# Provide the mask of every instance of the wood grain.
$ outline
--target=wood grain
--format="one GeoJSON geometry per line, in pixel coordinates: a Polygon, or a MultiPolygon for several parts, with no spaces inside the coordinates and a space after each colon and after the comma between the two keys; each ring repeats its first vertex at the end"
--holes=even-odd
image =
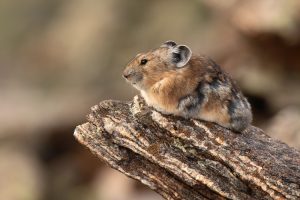
{"type": "Polygon", "coordinates": [[[91,112],[87,117],[88,122],[77,127],[74,133],[77,140],[89,149],[108,165],[124,174],[141,182],[159,193],[166,199],[183,199],[187,200],[202,199],[300,199],[300,152],[279,141],[271,138],[258,128],[251,126],[242,133],[235,133],[216,124],[197,120],[164,115],[146,106],[142,98],[137,95],[132,102],[124,102],[109,100],[92,107],[91,112]]]}

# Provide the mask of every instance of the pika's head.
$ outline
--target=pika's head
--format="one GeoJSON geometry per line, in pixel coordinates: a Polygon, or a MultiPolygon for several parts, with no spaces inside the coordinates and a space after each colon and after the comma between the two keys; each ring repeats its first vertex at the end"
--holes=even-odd
{"type": "Polygon", "coordinates": [[[173,41],[167,41],[158,48],[153,50],[146,53],[140,53],[132,60],[129,63],[126,67],[123,73],[123,77],[135,87],[139,90],[144,90],[161,80],[170,73],[176,73],[176,71],[186,66],[190,59],[192,54],[190,48],[184,45],[178,45],[173,41]]]}

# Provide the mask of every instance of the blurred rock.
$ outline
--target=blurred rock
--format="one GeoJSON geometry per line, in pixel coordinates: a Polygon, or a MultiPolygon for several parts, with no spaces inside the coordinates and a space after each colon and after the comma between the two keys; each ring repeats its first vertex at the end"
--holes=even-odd
{"type": "Polygon", "coordinates": [[[106,168],[100,172],[98,177],[95,179],[94,186],[93,185],[97,198],[95,199],[116,200],[162,200],[163,198],[154,192],[142,190],[143,191],[137,191],[135,185],[137,182],[134,180],[115,170],[107,168],[106,168]]]}
{"type": "Polygon", "coordinates": [[[19,87],[13,86],[8,86],[5,88],[1,87],[0,110],[0,138],[14,138],[17,140],[22,140],[31,137],[31,140],[39,140],[40,137],[48,133],[47,131],[42,131],[55,127],[62,126],[66,126],[69,124],[76,125],[75,121],[83,120],[87,111],[89,110],[90,105],[97,102],[96,97],[100,94],[91,93],[69,88],[69,91],[58,89],[54,92],[44,91],[38,88],[23,87],[24,85],[19,87]]]}
{"type": "Polygon", "coordinates": [[[279,113],[274,116],[268,124],[265,130],[270,136],[282,141],[293,147],[294,147],[300,150],[300,107],[289,107],[282,109],[279,113]]]}
{"type": "Polygon", "coordinates": [[[0,147],[0,193],[1,199],[10,200],[22,200],[20,199],[29,200],[37,200],[41,199],[44,190],[45,184],[42,167],[33,155],[25,149],[21,149],[20,145],[12,144],[14,145],[8,144],[5,145],[1,144],[0,147]]]}
{"type": "Polygon", "coordinates": [[[300,30],[299,26],[300,18],[300,5],[299,1],[295,0],[278,1],[274,0],[266,0],[262,1],[258,0],[253,0],[251,1],[242,1],[238,3],[236,8],[233,13],[232,20],[236,27],[240,29],[243,33],[251,35],[268,34],[273,34],[277,35],[281,37],[288,42],[295,42],[299,41],[300,37],[300,30]]]}

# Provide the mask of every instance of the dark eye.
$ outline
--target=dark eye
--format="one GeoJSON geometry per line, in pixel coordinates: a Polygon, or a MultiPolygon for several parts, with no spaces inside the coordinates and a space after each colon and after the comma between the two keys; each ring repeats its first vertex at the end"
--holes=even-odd
{"type": "Polygon", "coordinates": [[[145,65],[148,61],[147,59],[142,59],[140,63],[141,65],[145,65]]]}

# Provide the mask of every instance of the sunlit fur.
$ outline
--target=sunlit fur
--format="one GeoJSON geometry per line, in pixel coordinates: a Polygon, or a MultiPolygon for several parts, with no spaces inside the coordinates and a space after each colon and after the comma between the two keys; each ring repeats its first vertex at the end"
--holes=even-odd
{"type": "Polygon", "coordinates": [[[164,113],[177,115],[187,118],[196,118],[217,123],[223,126],[237,131],[241,131],[247,127],[252,121],[251,106],[236,85],[226,73],[221,70],[221,68],[210,59],[204,56],[192,55],[185,66],[178,68],[172,61],[172,57],[173,47],[164,46],[158,48],[148,52],[139,54],[127,65],[123,73],[127,80],[136,88],[140,91],[147,104],[164,113]],[[148,61],[145,65],[141,65],[141,59],[147,59],[148,61]]]}

